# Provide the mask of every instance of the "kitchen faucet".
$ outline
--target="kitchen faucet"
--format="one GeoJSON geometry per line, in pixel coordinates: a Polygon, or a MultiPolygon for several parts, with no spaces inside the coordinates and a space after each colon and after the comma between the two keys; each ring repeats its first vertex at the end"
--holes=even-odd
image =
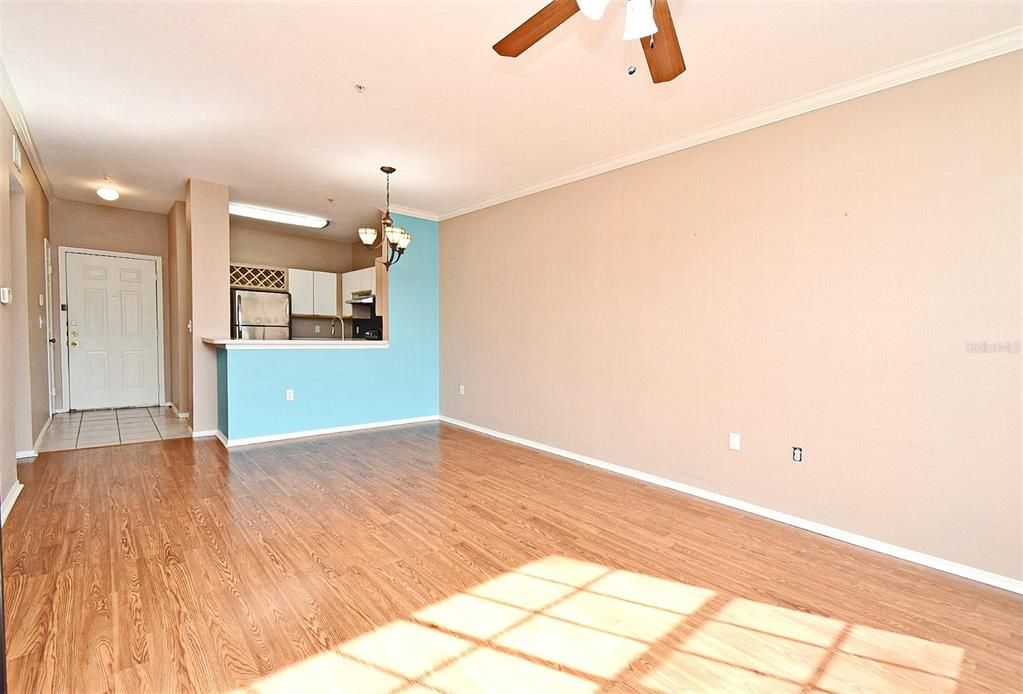
{"type": "Polygon", "coordinates": [[[344,334],[344,328],[343,319],[339,316],[335,315],[331,320],[331,324],[330,333],[332,337],[336,337],[336,325],[340,322],[341,330],[341,335],[340,339],[343,341],[345,339],[344,334]]]}

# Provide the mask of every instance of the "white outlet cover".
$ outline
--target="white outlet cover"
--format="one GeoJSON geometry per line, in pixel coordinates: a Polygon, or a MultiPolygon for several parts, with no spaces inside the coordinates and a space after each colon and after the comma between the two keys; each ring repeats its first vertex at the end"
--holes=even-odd
{"type": "Polygon", "coordinates": [[[294,390],[290,389],[287,389],[285,394],[286,398],[286,401],[293,401],[294,399],[294,390]]]}
{"type": "Polygon", "coordinates": [[[465,386],[463,385],[459,385],[459,395],[465,396],[465,386]]]}
{"type": "Polygon", "coordinates": [[[729,449],[732,450],[737,451],[741,450],[741,437],[739,433],[731,432],[729,435],[729,449]]]}

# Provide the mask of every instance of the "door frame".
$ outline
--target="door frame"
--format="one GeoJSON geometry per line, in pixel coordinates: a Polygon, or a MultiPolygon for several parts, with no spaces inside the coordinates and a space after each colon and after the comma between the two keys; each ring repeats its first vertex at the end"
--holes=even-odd
{"type": "Polygon", "coordinates": [[[45,284],[44,289],[45,331],[47,343],[47,370],[48,410],[50,415],[57,411],[55,379],[56,344],[54,332],[53,317],[53,277],[52,246],[49,239],[44,237],[43,241],[44,247],[44,274],[45,284]]]}
{"type": "MultiPolygon", "coordinates": [[[[154,261],[156,270],[156,278],[158,385],[158,406],[166,403],[165,388],[164,319],[163,296],[164,291],[162,267],[164,259],[160,256],[64,246],[58,246],[58,264],[59,308],[67,304],[66,267],[66,257],[68,253],[154,261]]],[[[60,413],[69,411],[70,393],[69,354],[67,312],[61,309],[59,322],[60,332],[60,356],[62,389],[60,413]]]]}

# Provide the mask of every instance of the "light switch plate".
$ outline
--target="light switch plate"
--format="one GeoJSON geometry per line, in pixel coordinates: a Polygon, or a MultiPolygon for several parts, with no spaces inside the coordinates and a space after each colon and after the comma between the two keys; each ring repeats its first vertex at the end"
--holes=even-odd
{"type": "Polygon", "coordinates": [[[0,304],[10,304],[13,299],[13,293],[11,287],[0,287],[0,304]]]}
{"type": "Polygon", "coordinates": [[[741,450],[741,437],[739,433],[731,432],[729,435],[729,449],[732,450],[737,451],[741,450]]]}

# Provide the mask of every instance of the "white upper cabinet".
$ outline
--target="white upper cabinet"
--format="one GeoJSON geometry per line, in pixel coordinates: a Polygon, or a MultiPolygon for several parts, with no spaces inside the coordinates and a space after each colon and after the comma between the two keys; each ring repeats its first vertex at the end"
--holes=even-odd
{"type": "Polygon", "coordinates": [[[314,314],[324,316],[336,316],[338,311],[338,279],[337,274],[317,271],[313,273],[314,314]]]}
{"type": "Polygon", "coordinates": [[[338,307],[337,286],[337,275],[333,273],[296,269],[288,269],[289,291],[292,297],[292,314],[299,315],[333,316],[337,314],[338,307]]]}
{"type": "Polygon", "coordinates": [[[288,278],[289,291],[292,298],[292,314],[315,315],[314,290],[314,272],[308,270],[288,269],[288,278]]]}

